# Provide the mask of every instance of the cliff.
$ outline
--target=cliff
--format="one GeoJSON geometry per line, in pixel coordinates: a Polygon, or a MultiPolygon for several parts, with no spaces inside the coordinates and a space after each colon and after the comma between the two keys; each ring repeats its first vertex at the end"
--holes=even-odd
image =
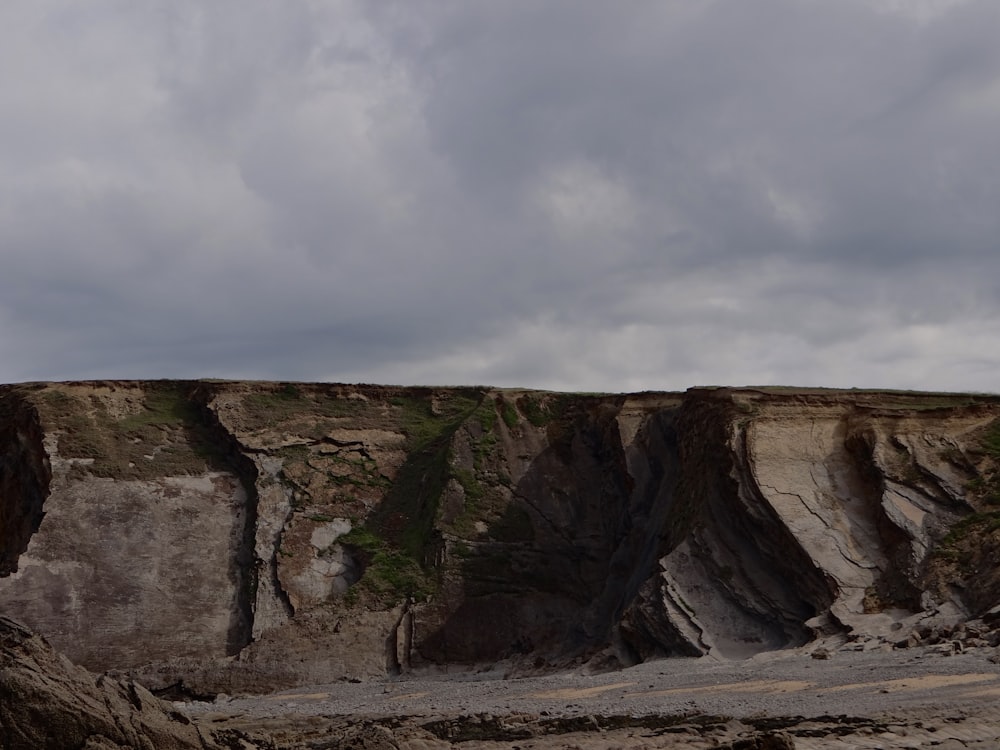
{"type": "Polygon", "coordinates": [[[97,670],[119,670],[169,694],[251,691],[339,679],[363,679],[420,668],[503,664],[523,672],[587,662],[597,669],[663,656],[711,653],[728,658],[804,644],[818,637],[887,643],[980,617],[1000,602],[1000,396],[794,389],[694,389],[682,394],[585,395],[482,388],[399,388],[361,385],[154,381],[31,384],[0,386],[0,613],[30,625],[76,662],[97,670]]]}
{"type": "Polygon", "coordinates": [[[221,746],[168,703],[159,701],[142,686],[130,681],[121,682],[92,674],[71,663],[52,649],[44,639],[8,619],[0,617],[0,746],[5,750],[64,750],[68,748],[85,748],[89,750],[121,750],[125,748],[167,750],[221,750],[221,746]]]}

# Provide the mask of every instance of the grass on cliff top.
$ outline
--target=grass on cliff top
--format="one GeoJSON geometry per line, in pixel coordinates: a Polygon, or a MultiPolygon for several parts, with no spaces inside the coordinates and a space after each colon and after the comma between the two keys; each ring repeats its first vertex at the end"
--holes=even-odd
{"type": "Polygon", "coordinates": [[[73,474],[120,479],[144,479],[201,473],[224,465],[224,458],[197,404],[191,401],[184,383],[152,383],[143,393],[142,411],[116,418],[110,414],[99,396],[75,395],[55,387],[42,392],[38,405],[47,429],[61,431],[58,444],[59,456],[69,459],[93,459],[90,464],[76,464],[72,469],[73,474]]]}
{"type": "Polygon", "coordinates": [[[583,394],[524,394],[517,401],[517,408],[534,427],[543,427],[564,416],[572,405],[581,398],[583,394]]]}
{"type": "Polygon", "coordinates": [[[316,423],[311,436],[319,439],[326,428],[334,424],[332,420],[348,418],[359,419],[369,412],[376,411],[377,404],[373,405],[361,398],[352,398],[334,389],[307,388],[293,383],[275,383],[247,395],[242,399],[243,413],[243,428],[253,431],[291,421],[305,420],[316,423]]]}
{"type": "Polygon", "coordinates": [[[1000,403],[1000,395],[981,393],[942,392],[909,390],[853,388],[847,389],[839,388],[776,386],[745,386],[741,387],[713,386],[692,388],[688,391],[712,392],[729,396],[744,395],[754,400],[763,397],[771,396],[781,399],[791,399],[816,397],[822,399],[836,399],[852,402],[864,408],[894,412],[924,412],[1000,403]]]}

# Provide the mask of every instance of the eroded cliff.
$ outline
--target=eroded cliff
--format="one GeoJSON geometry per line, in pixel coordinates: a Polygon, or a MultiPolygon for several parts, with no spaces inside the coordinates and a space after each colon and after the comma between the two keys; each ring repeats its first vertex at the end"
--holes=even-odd
{"type": "Polygon", "coordinates": [[[712,653],[732,657],[805,643],[820,634],[881,635],[979,616],[1000,602],[1000,397],[791,389],[693,389],[683,394],[582,395],[480,388],[398,388],[360,385],[158,381],[33,384],[0,387],[0,612],[30,625],[73,659],[91,668],[125,670],[157,688],[197,694],[254,690],[344,678],[362,679],[426,666],[507,663],[521,670],[554,668],[583,660],[605,667],[660,656],[712,653]]]}

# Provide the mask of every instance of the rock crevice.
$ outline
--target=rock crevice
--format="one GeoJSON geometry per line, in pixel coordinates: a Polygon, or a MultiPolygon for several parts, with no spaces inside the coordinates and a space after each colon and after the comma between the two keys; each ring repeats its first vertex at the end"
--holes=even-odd
{"type": "Polygon", "coordinates": [[[38,530],[44,515],[44,503],[48,495],[51,478],[51,467],[43,444],[44,436],[37,411],[29,401],[16,392],[0,392],[0,532],[3,536],[0,546],[0,578],[16,572],[20,555],[27,549],[30,538],[38,530]]]}

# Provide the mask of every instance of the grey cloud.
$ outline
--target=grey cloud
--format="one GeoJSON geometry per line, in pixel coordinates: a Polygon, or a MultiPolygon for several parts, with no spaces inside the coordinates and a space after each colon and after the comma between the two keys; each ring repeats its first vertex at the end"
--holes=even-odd
{"type": "Polygon", "coordinates": [[[925,16],[877,0],[641,3],[622,10],[599,2],[212,3],[138,3],[119,13],[114,3],[39,2],[0,9],[0,62],[25,74],[0,86],[0,246],[4,247],[0,291],[0,379],[199,376],[491,383],[598,389],[680,387],[704,381],[987,388],[996,361],[983,345],[1000,320],[1000,213],[1000,47],[1000,7],[987,0],[966,0],[925,16]]]}

